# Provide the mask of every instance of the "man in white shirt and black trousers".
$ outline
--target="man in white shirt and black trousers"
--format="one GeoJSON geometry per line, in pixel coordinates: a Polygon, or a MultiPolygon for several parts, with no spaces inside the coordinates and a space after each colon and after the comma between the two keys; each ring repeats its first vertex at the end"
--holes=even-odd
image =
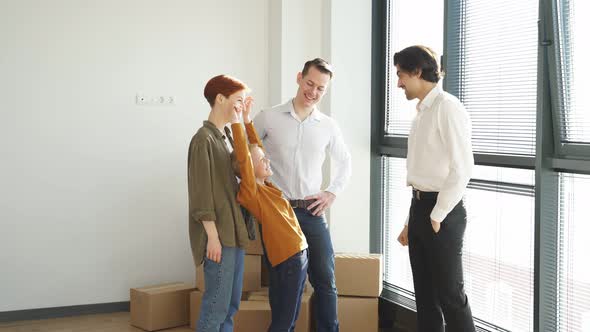
{"type": "Polygon", "coordinates": [[[407,100],[420,99],[408,139],[407,170],[407,184],[413,187],[413,196],[408,218],[397,240],[404,246],[409,245],[409,253],[413,276],[417,310],[418,332],[468,332],[475,331],[471,310],[464,289],[462,258],[463,239],[467,220],[462,198],[471,176],[474,163],[471,141],[471,126],[469,116],[461,102],[455,97],[444,91],[438,83],[442,76],[435,53],[429,48],[422,46],[412,46],[394,54],[394,64],[397,69],[398,87],[404,89],[407,100]]]}
{"type": "Polygon", "coordinates": [[[298,89],[295,97],[285,103],[260,112],[254,119],[254,125],[262,140],[274,171],[271,181],[282,190],[286,198],[290,201],[309,246],[308,250],[309,260],[308,275],[314,290],[315,301],[314,308],[317,332],[335,332],[340,330],[337,314],[337,293],[334,271],[334,251],[324,213],[332,204],[336,197],[346,184],[351,174],[351,158],[337,123],[330,117],[320,112],[316,105],[320,102],[327,90],[333,75],[331,64],[320,58],[316,58],[305,63],[302,71],[297,74],[298,89]],[[321,191],[322,179],[322,165],[328,154],[331,158],[331,177],[327,188],[321,191]]]}

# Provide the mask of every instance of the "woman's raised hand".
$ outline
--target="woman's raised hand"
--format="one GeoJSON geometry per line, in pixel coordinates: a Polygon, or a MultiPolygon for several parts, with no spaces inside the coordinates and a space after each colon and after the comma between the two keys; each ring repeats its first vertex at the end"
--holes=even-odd
{"type": "Polygon", "coordinates": [[[247,96],[244,102],[244,103],[243,117],[244,123],[250,123],[251,121],[250,115],[253,107],[254,101],[253,97],[251,96],[247,96]]]}

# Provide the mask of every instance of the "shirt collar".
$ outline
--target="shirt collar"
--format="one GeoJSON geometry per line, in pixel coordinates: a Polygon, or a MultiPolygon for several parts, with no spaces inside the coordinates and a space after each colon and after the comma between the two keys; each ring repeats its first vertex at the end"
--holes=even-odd
{"type": "Polygon", "coordinates": [[[226,138],[225,137],[225,135],[211,122],[207,120],[206,120],[204,121],[203,122],[203,126],[211,130],[217,138],[222,139],[226,138]]]}
{"type": "Polygon", "coordinates": [[[442,93],[442,85],[440,84],[436,84],[432,89],[420,103],[418,103],[416,107],[418,111],[423,111],[431,107],[435,100],[438,95],[442,93]]]}
{"type": "MultiPolygon", "coordinates": [[[[294,98],[292,98],[286,105],[282,110],[285,113],[290,113],[292,117],[293,117],[299,121],[300,121],[299,118],[295,112],[294,105],[294,98]]],[[[316,121],[321,121],[321,117],[320,110],[315,106],[314,105],[314,110],[310,113],[309,118],[316,121]]]]}

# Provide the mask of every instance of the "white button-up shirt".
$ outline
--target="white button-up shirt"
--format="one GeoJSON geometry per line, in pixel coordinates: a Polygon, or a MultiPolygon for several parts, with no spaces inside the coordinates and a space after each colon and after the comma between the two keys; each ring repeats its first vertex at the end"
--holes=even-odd
{"type": "Polygon", "coordinates": [[[345,144],[340,130],[335,121],[315,108],[309,116],[302,121],[296,115],[292,99],[286,103],[261,111],[253,120],[256,129],[263,143],[267,156],[271,162],[271,167],[274,173],[270,180],[282,190],[287,199],[302,199],[307,196],[320,193],[322,183],[322,165],[328,153],[331,158],[331,177],[329,185],[325,190],[337,195],[343,189],[351,175],[351,156],[345,144]]]}
{"type": "Polygon", "coordinates": [[[407,169],[407,185],[421,191],[432,192],[439,192],[436,204],[430,215],[431,219],[441,223],[449,213],[463,197],[466,187],[471,177],[474,163],[471,141],[471,125],[469,115],[460,101],[452,95],[444,91],[439,84],[430,91],[427,95],[417,106],[417,113],[413,121],[408,140],[407,169]]]}

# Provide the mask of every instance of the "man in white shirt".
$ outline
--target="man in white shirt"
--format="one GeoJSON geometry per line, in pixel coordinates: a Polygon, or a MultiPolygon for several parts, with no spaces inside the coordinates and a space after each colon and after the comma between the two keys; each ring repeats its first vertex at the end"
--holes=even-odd
{"type": "Polygon", "coordinates": [[[295,97],[285,103],[260,112],[254,119],[254,125],[262,141],[273,168],[274,174],[271,179],[283,192],[292,205],[308,243],[309,262],[308,275],[313,288],[316,300],[314,307],[318,332],[339,330],[337,311],[337,293],[334,274],[334,251],[324,213],[332,204],[349,179],[351,172],[351,158],[338,126],[332,118],[320,112],[316,105],[320,102],[328,87],[333,75],[331,67],[324,59],[316,58],[305,63],[303,70],[297,74],[298,91],[295,97]],[[331,156],[332,172],[330,182],[326,190],[321,190],[322,180],[322,166],[327,154],[331,156]]]}
{"type": "Polygon", "coordinates": [[[407,184],[413,187],[413,197],[408,218],[397,240],[404,246],[408,245],[414,283],[418,324],[418,331],[439,332],[475,332],[470,306],[464,290],[462,260],[463,238],[466,226],[466,214],[462,199],[471,175],[474,162],[471,141],[471,128],[469,116],[461,102],[455,97],[445,92],[438,83],[441,77],[436,55],[431,49],[423,46],[411,46],[395,54],[394,59],[398,77],[398,87],[404,89],[407,100],[420,99],[408,139],[407,170],[407,184]]]}

